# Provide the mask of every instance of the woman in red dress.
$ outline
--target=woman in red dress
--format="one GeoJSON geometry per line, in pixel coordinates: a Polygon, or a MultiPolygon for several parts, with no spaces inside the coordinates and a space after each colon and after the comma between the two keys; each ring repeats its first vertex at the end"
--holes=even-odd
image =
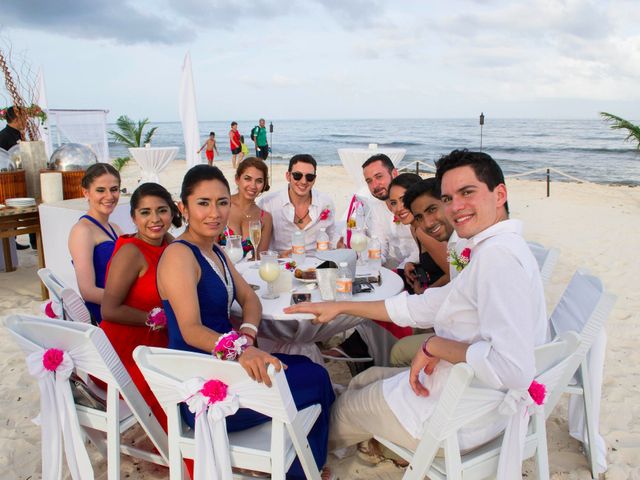
{"type": "Polygon", "coordinates": [[[103,320],[100,325],[106,334],[138,389],[166,432],[166,416],[134,361],[132,355],[133,350],[140,345],[167,347],[168,343],[166,328],[153,327],[149,318],[151,310],[163,306],[156,285],[156,271],[159,259],[172,237],[167,233],[172,223],[176,226],[181,226],[181,216],[168,191],[160,185],[153,183],[144,183],[138,187],[131,197],[131,216],[137,228],[137,233],[119,237],[107,269],[106,285],[102,302],[102,314],[103,320]]]}

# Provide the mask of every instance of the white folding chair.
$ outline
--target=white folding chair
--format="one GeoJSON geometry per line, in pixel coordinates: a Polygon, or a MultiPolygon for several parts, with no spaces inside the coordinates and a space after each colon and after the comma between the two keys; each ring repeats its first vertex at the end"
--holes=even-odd
{"type": "MultiPolygon", "coordinates": [[[[472,368],[464,362],[454,366],[434,412],[425,424],[421,440],[414,453],[383,438],[375,438],[410,463],[402,480],[417,480],[426,477],[433,479],[482,479],[496,475],[504,434],[485,444],[464,454],[460,450],[458,440],[458,430],[471,423],[475,426],[480,420],[488,424],[499,420],[501,416],[498,410],[507,393],[487,388],[473,381],[474,375],[472,368]],[[444,457],[435,457],[441,447],[444,451],[444,457]]],[[[573,358],[578,344],[578,335],[569,331],[559,340],[536,348],[536,380],[546,385],[547,391],[545,405],[558,397],[552,393],[562,388],[566,379],[572,375],[573,358]]],[[[549,478],[545,420],[545,409],[533,405],[529,407],[532,414],[524,443],[523,460],[536,455],[537,465],[537,479],[542,480],[549,478]]]]}
{"type": "Polygon", "coordinates": [[[606,446],[599,433],[599,418],[602,376],[606,343],[606,333],[604,325],[615,303],[616,297],[605,291],[603,284],[597,277],[591,275],[585,270],[578,270],[571,279],[550,318],[553,335],[572,330],[580,333],[580,344],[578,348],[579,362],[576,366],[577,374],[567,385],[563,392],[571,394],[569,409],[569,425],[571,434],[583,443],[593,479],[597,478],[599,473],[606,471],[606,446]]]}
{"type": "Polygon", "coordinates": [[[272,380],[272,388],[251,380],[241,365],[236,362],[222,361],[205,354],[139,346],[134,351],[134,359],[167,414],[168,424],[171,480],[183,479],[183,458],[195,458],[196,444],[194,432],[183,422],[179,408],[184,399],[184,384],[196,377],[206,380],[217,379],[228,385],[228,393],[237,394],[240,408],[249,408],[270,417],[272,421],[246,430],[228,434],[229,450],[223,454],[230,456],[231,466],[251,470],[270,473],[273,479],[284,479],[286,472],[297,455],[308,479],[320,480],[320,475],[306,437],[321,412],[321,406],[316,404],[297,412],[285,375],[283,371],[277,373],[270,365],[269,374],[272,380]]]}
{"type": "MultiPolygon", "coordinates": [[[[76,402],[75,407],[79,423],[86,435],[107,459],[108,463],[107,470],[109,480],[120,479],[120,453],[122,453],[161,465],[168,465],[168,444],[166,435],[125,369],[119,358],[102,330],[93,325],[38,317],[27,315],[10,315],[4,321],[4,325],[27,356],[34,352],[55,348],[67,352],[73,361],[75,370],[80,377],[94,376],[105,382],[108,386],[106,393],[106,411],[81,405],[76,402]],[[137,423],[140,424],[159,453],[155,453],[130,446],[120,444],[120,435],[137,423]]],[[[88,385],[97,393],[98,386],[88,385]]]]}
{"type": "Polygon", "coordinates": [[[538,264],[540,271],[542,282],[546,286],[550,280],[552,274],[559,257],[559,251],[553,248],[547,249],[542,244],[535,242],[527,242],[529,247],[535,258],[538,264]]]}
{"type": "Polygon", "coordinates": [[[41,280],[47,288],[51,299],[56,302],[62,305],[63,311],[63,319],[83,323],[91,323],[91,316],[81,296],[74,290],[66,285],[54,272],[47,268],[40,268],[37,273],[41,280]]]}

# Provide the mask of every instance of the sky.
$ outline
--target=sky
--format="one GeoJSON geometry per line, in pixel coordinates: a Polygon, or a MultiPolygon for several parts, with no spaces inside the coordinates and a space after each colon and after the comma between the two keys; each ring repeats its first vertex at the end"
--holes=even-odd
{"type": "MultiPolygon", "coordinates": [[[[596,118],[599,111],[608,111],[630,119],[640,118],[640,2],[636,0],[388,0],[2,0],[0,7],[0,46],[22,71],[43,69],[49,108],[108,108],[111,122],[121,114],[158,121],[178,121],[178,88],[184,55],[190,51],[200,121],[244,119],[449,118],[476,118],[480,113],[497,118],[596,118]]],[[[0,103],[10,103],[6,91],[0,88],[0,103]]]]}

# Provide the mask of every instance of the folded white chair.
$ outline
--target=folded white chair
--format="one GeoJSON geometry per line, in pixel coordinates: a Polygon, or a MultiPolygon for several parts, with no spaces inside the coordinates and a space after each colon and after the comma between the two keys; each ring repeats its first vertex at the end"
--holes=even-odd
{"type": "Polygon", "coordinates": [[[205,354],[141,346],[134,349],[134,359],[167,415],[168,422],[171,480],[183,479],[183,458],[195,459],[195,480],[231,478],[231,467],[235,467],[270,473],[273,479],[283,479],[297,453],[307,478],[319,480],[320,475],[306,437],[320,414],[321,406],[316,404],[297,412],[283,371],[278,372],[270,365],[269,372],[273,384],[271,388],[252,380],[239,363],[219,360],[205,354]],[[242,431],[227,434],[224,418],[234,413],[238,408],[249,408],[270,417],[271,422],[242,431]],[[204,381],[217,380],[227,385],[227,395],[224,401],[208,405],[200,392],[204,381]],[[188,428],[181,418],[180,405],[186,401],[196,414],[195,432],[188,428]]]}
{"type": "MultiPolygon", "coordinates": [[[[475,381],[472,368],[464,362],[453,366],[448,380],[434,413],[425,424],[420,443],[414,453],[383,438],[375,437],[382,443],[410,463],[403,480],[417,480],[426,477],[433,479],[482,479],[495,476],[500,480],[519,478],[522,460],[535,455],[537,460],[537,479],[542,480],[549,478],[544,407],[533,404],[526,391],[511,391],[505,392],[488,388],[475,381]],[[506,415],[509,419],[505,433],[477,448],[462,454],[458,442],[458,431],[469,424],[476,426],[478,421],[493,423],[506,415]],[[444,451],[444,458],[436,458],[436,454],[441,447],[444,451]]],[[[578,345],[578,335],[569,331],[556,341],[536,348],[536,381],[545,385],[547,392],[545,406],[558,397],[552,394],[563,386],[566,379],[572,375],[572,359],[578,345]]]]}
{"type": "Polygon", "coordinates": [[[62,306],[63,319],[83,323],[91,323],[91,318],[90,313],[80,295],[74,290],[66,285],[53,271],[48,268],[40,268],[37,273],[49,292],[50,299],[62,306]]]}
{"type": "Polygon", "coordinates": [[[598,478],[598,474],[607,470],[606,445],[599,433],[599,419],[603,369],[606,344],[606,332],[604,325],[615,303],[616,297],[605,291],[603,284],[597,277],[591,275],[585,270],[578,270],[573,276],[553,312],[550,319],[553,335],[572,330],[579,332],[580,340],[576,360],[577,374],[563,391],[571,394],[569,405],[569,429],[572,436],[583,443],[593,478],[598,478]]]}
{"type": "Polygon", "coordinates": [[[542,281],[545,286],[549,283],[552,274],[559,257],[559,252],[557,249],[553,248],[548,249],[541,244],[536,242],[527,242],[530,249],[538,264],[542,281]]]}
{"type": "MultiPolygon", "coordinates": [[[[73,463],[77,465],[78,476],[72,473],[74,479],[94,478],[86,464],[88,460],[82,452],[85,443],[78,441],[79,427],[108,460],[107,470],[109,480],[120,479],[120,452],[164,466],[168,464],[168,448],[166,435],[131,379],[103,331],[93,325],[25,315],[10,315],[4,321],[4,325],[25,353],[30,372],[38,378],[41,390],[41,410],[40,420],[42,427],[43,479],[57,480],[61,478],[60,470],[62,449],[60,435],[55,433],[56,417],[64,418],[64,445],[70,470],[74,472],[73,463]],[[106,402],[106,411],[77,404],[73,401],[68,378],[72,370],[82,377],[94,376],[107,383],[106,402]],[[137,423],[141,425],[160,454],[120,444],[120,435],[137,423]],[[44,353],[51,349],[62,351],[63,360],[55,374],[47,370],[42,361],[44,353]],[[57,402],[50,401],[54,396],[57,402]]],[[[97,394],[105,394],[93,385],[97,394]]]]}

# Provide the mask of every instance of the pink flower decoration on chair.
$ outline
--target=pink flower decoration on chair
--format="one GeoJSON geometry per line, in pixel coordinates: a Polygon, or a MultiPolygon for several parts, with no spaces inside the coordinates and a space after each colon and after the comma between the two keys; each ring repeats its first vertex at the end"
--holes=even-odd
{"type": "Polygon", "coordinates": [[[329,217],[331,213],[331,211],[329,208],[325,207],[325,209],[320,213],[319,218],[321,220],[327,220],[329,217]]]}
{"type": "Polygon", "coordinates": [[[223,401],[227,396],[228,385],[219,380],[213,380],[209,380],[205,382],[200,392],[204,396],[208,398],[208,404],[210,405],[217,402],[223,401]]]}
{"type": "Polygon", "coordinates": [[[534,380],[531,384],[528,390],[529,394],[534,402],[538,405],[542,405],[544,403],[546,395],[546,386],[534,380]]]}
{"type": "Polygon", "coordinates": [[[43,365],[46,370],[51,371],[56,371],[59,366],[63,360],[64,353],[62,350],[51,348],[44,353],[43,358],[43,365]]]}

